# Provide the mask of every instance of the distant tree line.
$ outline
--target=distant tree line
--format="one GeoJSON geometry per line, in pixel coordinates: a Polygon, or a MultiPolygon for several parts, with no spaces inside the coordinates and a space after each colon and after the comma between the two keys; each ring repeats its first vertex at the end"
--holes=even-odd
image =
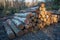
{"type": "Polygon", "coordinates": [[[60,5],[60,0],[54,0],[55,5],[60,5]]]}

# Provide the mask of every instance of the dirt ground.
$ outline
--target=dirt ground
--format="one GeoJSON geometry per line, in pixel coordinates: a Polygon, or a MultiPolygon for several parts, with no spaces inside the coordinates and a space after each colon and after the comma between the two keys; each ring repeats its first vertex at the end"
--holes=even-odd
{"type": "MultiPolygon", "coordinates": [[[[10,39],[13,40],[60,40],[60,23],[56,23],[58,24],[52,24],[54,25],[47,26],[43,29],[38,31],[35,33],[30,32],[20,37],[16,37],[15,39],[10,39]]],[[[2,25],[2,22],[0,25],[0,40],[10,40],[8,37],[4,28],[2,25]]]]}

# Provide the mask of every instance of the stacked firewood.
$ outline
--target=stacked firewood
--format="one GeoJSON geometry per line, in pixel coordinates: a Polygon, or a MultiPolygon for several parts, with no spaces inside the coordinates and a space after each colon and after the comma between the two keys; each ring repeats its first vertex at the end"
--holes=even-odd
{"type": "MultiPolygon", "coordinates": [[[[25,26],[25,30],[26,29],[29,31],[33,31],[33,32],[40,29],[44,28],[46,25],[50,25],[51,24],[59,22],[58,21],[58,16],[53,14],[53,13],[48,12],[45,14],[41,14],[43,15],[35,13],[35,14],[34,16],[31,12],[30,14],[26,16],[25,24],[24,28],[25,26]],[[42,15],[44,16],[46,17],[42,17],[42,15]],[[39,15],[40,15],[40,16],[39,17],[39,15]]],[[[26,32],[25,31],[25,33],[26,33],[26,32]]]]}
{"type": "MultiPolygon", "coordinates": [[[[13,18],[7,20],[6,22],[4,22],[4,26],[6,31],[8,35],[8,36],[11,39],[15,38],[16,36],[20,36],[23,35],[29,32],[36,32],[37,30],[44,28],[46,25],[50,25],[50,24],[57,23],[58,21],[60,21],[60,15],[56,15],[50,12],[48,12],[46,11],[46,13],[43,13],[44,11],[42,11],[42,13],[35,13],[34,15],[33,13],[29,13],[29,14],[21,14],[19,15],[19,14],[18,15],[16,14],[16,15],[15,14],[13,18]],[[23,18],[22,15],[25,15],[23,18]],[[16,15],[17,15],[17,16],[16,15]]],[[[39,11],[40,12],[40,11],[39,11]]]]}
{"type": "Polygon", "coordinates": [[[7,34],[10,39],[12,39],[16,37],[17,35],[18,37],[23,35],[29,32],[29,30],[33,29],[32,28],[32,24],[30,22],[29,24],[29,19],[35,14],[30,13],[26,14],[28,13],[24,14],[17,15],[19,14],[17,14],[12,17],[13,18],[8,19],[3,23],[7,34]],[[25,15],[22,17],[20,16],[25,15]]]}
{"type": "Polygon", "coordinates": [[[58,21],[58,16],[53,14],[54,13],[47,12],[45,13],[39,14],[39,17],[41,21],[43,21],[44,26],[45,25],[49,25],[55,23],[59,22],[58,21]]]}
{"type": "Polygon", "coordinates": [[[36,32],[37,30],[44,28],[46,25],[50,25],[50,24],[57,23],[60,20],[59,18],[60,18],[60,16],[51,13],[53,13],[48,12],[45,14],[42,13],[42,14],[40,13],[39,14],[35,13],[34,15],[31,13],[25,16],[25,18],[16,17],[12,19],[8,19],[6,22],[4,22],[4,26],[6,31],[8,35],[8,36],[11,39],[15,38],[16,36],[20,36],[23,35],[27,33],[30,31],[30,32],[36,32]],[[15,19],[13,20],[13,19],[15,19]],[[18,20],[18,22],[17,21],[18,20]],[[17,19],[16,19],[17,18],[17,19]],[[15,21],[14,21],[15,20],[15,21]]]}

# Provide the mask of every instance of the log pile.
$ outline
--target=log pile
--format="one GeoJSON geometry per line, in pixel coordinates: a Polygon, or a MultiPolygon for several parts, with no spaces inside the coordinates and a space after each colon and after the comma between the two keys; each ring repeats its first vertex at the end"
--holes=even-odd
{"type": "MultiPolygon", "coordinates": [[[[35,14],[31,13],[26,13],[28,14],[24,13],[26,14],[15,14],[13,17],[13,18],[7,20],[4,24],[6,31],[10,39],[11,38],[11,39],[14,38],[15,36],[19,36],[18,37],[27,33],[30,31],[31,32],[35,32],[40,29],[42,29],[47,25],[53,24],[54,23],[58,23],[56,22],[60,21],[60,15],[56,15],[50,12],[46,11],[44,7],[40,7],[39,10],[41,11],[36,11],[36,13],[35,14]],[[7,24],[8,24],[8,25],[7,26],[7,24]],[[9,27],[8,28],[8,26],[9,26],[9,27]],[[13,37],[11,37],[11,36],[12,36],[13,37]]],[[[43,5],[44,5],[44,4],[43,3],[43,5]]]]}
{"type": "Polygon", "coordinates": [[[10,39],[11,39],[15,38],[15,34],[14,33],[5,21],[4,23],[5,25],[4,26],[7,34],[10,39]]]}
{"type": "Polygon", "coordinates": [[[4,25],[6,30],[9,38],[12,39],[15,38],[16,36],[20,36],[25,34],[28,33],[30,31],[30,32],[34,32],[45,27],[46,25],[49,25],[54,23],[57,23],[59,19],[60,20],[59,18],[60,18],[60,16],[57,16],[57,15],[48,12],[46,14],[43,14],[43,15],[40,14],[39,15],[36,13],[34,16],[32,13],[31,13],[27,15],[26,18],[20,18],[20,19],[19,18],[16,19],[16,18],[13,18],[14,20],[11,19],[8,19],[6,22],[6,23],[4,23],[4,25]],[[18,22],[14,21],[14,20],[18,20],[18,22]],[[8,26],[7,25],[8,24],[8,26]],[[8,27],[9,26],[9,27],[8,27]],[[12,37],[11,37],[12,36],[12,37]]]}

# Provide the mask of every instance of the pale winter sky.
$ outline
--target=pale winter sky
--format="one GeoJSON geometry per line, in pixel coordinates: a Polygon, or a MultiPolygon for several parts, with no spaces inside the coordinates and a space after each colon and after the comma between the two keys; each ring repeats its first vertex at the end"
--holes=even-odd
{"type": "MultiPolygon", "coordinates": [[[[25,2],[32,2],[33,0],[25,0],[25,2]]],[[[38,0],[39,1],[45,2],[44,1],[46,0],[38,0]]],[[[23,0],[19,0],[17,1],[21,1],[23,0]]],[[[11,0],[10,0],[8,1],[13,1],[11,0]]],[[[35,2],[36,0],[34,0],[35,2]]],[[[6,1],[7,1],[8,0],[6,0],[6,1]]],[[[16,0],[14,0],[14,1],[15,1],[16,0]]]]}
{"type": "MultiPolygon", "coordinates": [[[[32,2],[34,0],[25,0],[25,2],[32,2]]],[[[46,0],[37,0],[39,1],[45,2],[44,1],[46,0]]],[[[36,0],[35,0],[35,1],[36,1],[36,0]]]]}

